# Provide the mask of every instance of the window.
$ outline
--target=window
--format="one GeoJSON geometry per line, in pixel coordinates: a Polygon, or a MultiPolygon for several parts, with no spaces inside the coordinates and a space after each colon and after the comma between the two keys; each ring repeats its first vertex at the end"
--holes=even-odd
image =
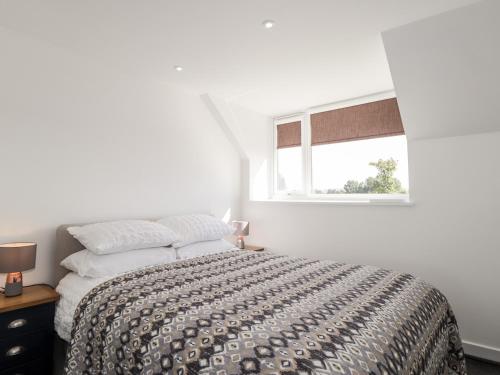
{"type": "Polygon", "coordinates": [[[378,100],[372,99],[327,110],[310,111],[299,118],[285,119],[276,122],[275,163],[275,192],[279,195],[334,199],[408,199],[408,167],[407,144],[396,98],[385,98],[378,100]]]}
{"type": "Polygon", "coordinates": [[[317,194],[378,194],[382,193],[397,194],[405,194],[408,190],[408,180],[406,139],[404,135],[387,137],[330,144],[312,146],[311,150],[312,156],[312,193],[317,194]],[[385,175],[390,174],[394,179],[386,179],[386,184],[381,184],[377,177],[379,172],[385,175]]]}
{"type": "Polygon", "coordinates": [[[275,185],[277,193],[293,193],[297,194],[303,191],[302,142],[302,122],[299,118],[299,120],[276,124],[276,172],[275,185]]]}

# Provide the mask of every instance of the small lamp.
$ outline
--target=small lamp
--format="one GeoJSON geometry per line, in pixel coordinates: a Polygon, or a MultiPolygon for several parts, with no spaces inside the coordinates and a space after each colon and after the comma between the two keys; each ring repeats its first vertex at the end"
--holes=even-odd
{"type": "Polygon", "coordinates": [[[5,289],[5,296],[7,297],[16,296],[22,294],[22,271],[30,270],[35,267],[36,255],[36,243],[26,242],[14,243],[0,244],[0,273],[8,273],[6,278],[5,289]]]}
{"type": "Polygon", "coordinates": [[[249,222],[243,221],[232,221],[233,227],[235,230],[234,235],[238,236],[237,237],[236,246],[241,249],[245,249],[244,236],[249,236],[249,222]]]}

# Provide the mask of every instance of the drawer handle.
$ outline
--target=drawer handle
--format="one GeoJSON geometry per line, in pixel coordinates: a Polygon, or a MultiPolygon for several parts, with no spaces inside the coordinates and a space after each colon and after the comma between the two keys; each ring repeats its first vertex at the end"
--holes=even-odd
{"type": "Polygon", "coordinates": [[[7,357],[11,357],[19,355],[25,351],[25,348],[22,346],[14,346],[7,350],[6,355],[7,357]]]}
{"type": "Polygon", "coordinates": [[[23,319],[18,319],[11,321],[8,325],[8,329],[13,329],[22,327],[26,325],[27,324],[27,320],[23,319]]]}

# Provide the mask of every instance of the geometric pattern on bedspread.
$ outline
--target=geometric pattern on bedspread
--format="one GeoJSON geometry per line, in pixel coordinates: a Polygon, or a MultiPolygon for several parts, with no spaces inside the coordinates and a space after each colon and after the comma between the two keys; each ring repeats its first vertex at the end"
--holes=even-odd
{"type": "Polygon", "coordinates": [[[76,311],[65,367],[66,374],[359,374],[466,374],[464,355],[455,318],[445,297],[433,287],[413,276],[371,266],[363,266],[282,256],[267,252],[251,252],[243,250],[211,255],[144,269],[116,277],[96,287],[83,298],[76,311]]]}

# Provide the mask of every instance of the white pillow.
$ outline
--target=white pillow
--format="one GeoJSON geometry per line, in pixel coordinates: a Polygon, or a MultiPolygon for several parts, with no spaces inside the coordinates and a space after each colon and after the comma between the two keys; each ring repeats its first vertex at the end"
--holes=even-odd
{"type": "Polygon", "coordinates": [[[177,255],[178,259],[188,259],[193,258],[199,256],[222,252],[237,249],[234,245],[227,241],[223,239],[220,240],[206,241],[194,243],[183,247],[177,248],[177,255]]]}
{"type": "Polygon", "coordinates": [[[94,278],[111,276],[148,266],[166,263],[170,263],[176,261],[176,253],[174,248],[161,247],[154,248],[135,250],[115,254],[97,255],[86,249],[75,253],[65,258],[60,264],[64,267],[78,274],[83,277],[89,277],[94,278]]]}
{"type": "Polygon", "coordinates": [[[132,250],[164,246],[172,244],[177,238],[174,232],[166,227],[155,222],[142,220],[124,220],[99,223],[70,227],[67,229],[70,234],[83,244],[85,248],[97,254],[107,254],[132,250]]]}
{"type": "Polygon", "coordinates": [[[180,247],[197,242],[215,240],[221,239],[225,236],[232,234],[234,230],[232,227],[220,220],[212,216],[204,214],[190,214],[192,215],[170,216],[157,221],[167,227],[176,233],[178,240],[173,243],[174,248],[180,247]]]}

